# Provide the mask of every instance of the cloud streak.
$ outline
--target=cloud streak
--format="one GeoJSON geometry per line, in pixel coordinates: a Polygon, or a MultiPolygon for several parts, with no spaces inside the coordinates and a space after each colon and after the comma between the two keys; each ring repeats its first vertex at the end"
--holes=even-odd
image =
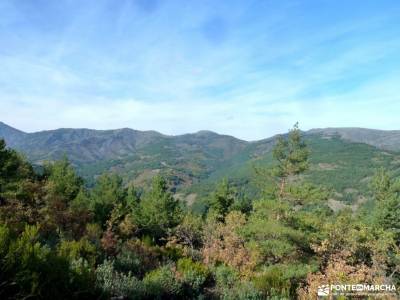
{"type": "Polygon", "coordinates": [[[42,1],[34,6],[5,0],[0,7],[0,119],[26,131],[66,127],[154,129],[167,134],[177,134],[206,129],[233,135],[248,140],[260,139],[286,130],[298,120],[304,128],[335,126],[353,126],[395,129],[400,127],[396,113],[400,108],[398,98],[400,35],[399,6],[393,1],[367,2],[360,8],[358,4],[338,1],[334,5],[321,1],[273,3],[232,1],[208,2],[153,1],[149,4],[142,1],[87,1],[80,3],[73,1],[42,1]]]}

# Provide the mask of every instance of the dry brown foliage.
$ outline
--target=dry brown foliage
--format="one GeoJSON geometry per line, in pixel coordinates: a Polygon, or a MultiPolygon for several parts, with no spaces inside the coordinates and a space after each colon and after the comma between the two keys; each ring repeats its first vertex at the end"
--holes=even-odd
{"type": "Polygon", "coordinates": [[[215,221],[208,221],[204,230],[204,245],[202,249],[203,262],[208,265],[213,265],[219,262],[221,262],[236,269],[245,276],[247,276],[251,274],[256,264],[255,253],[246,248],[245,241],[238,232],[240,228],[244,226],[246,222],[245,215],[239,212],[233,211],[226,216],[225,223],[215,221]]]}
{"type": "MultiPolygon", "coordinates": [[[[308,275],[306,285],[298,290],[298,295],[299,299],[318,299],[317,292],[318,287],[322,285],[339,284],[387,284],[385,278],[379,275],[375,267],[369,267],[363,264],[353,265],[349,264],[349,259],[351,256],[351,252],[343,250],[343,251],[333,254],[331,256],[325,268],[320,272],[308,275]]],[[[389,296],[382,297],[379,299],[396,299],[389,296]]],[[[331,294],[329,299],[333,299],[331,294]]]]}

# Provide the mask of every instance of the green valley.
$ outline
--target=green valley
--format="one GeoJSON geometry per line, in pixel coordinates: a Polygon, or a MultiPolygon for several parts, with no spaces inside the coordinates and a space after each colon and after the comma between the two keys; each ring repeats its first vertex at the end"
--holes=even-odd
{"type": "MultiPolygon", "coordinates": [[[[204,198],[214,189],[216,183],[225,178],[253,195],[259,192],[254,176],[256,166],[269,166],[272,162],[272,149],[276,141],[276,137],[254,142],[249,142],[207,131],[177,136],[168,136],[152,131],[143,132],[129,129],[108,130],[104,131],[84,129],[62,129],[32,133],[24,133],[1,122],[0,134],[11,147],[24,153],[32,163],[38,164],[67,157],[75,167],[78,173],[86,179],[89,185],[94,184],[95,178],[106,172],[114,172],[122,176],[126,184],[130,182],[143,187],[147,186],[155,175],[162,175],[167,177],[174,190],[183,200],[189,195],[188,201],[204,198]]],[[[311,168],[303,175],[315,184],[327,186],[331,191],[331,199],[349,204],[362,200],[369,195],[365,192],[369,180],[377,168],[384,167],[396,174],[400,174],[400,134],[396,131],[382,131],[353,128],[342,129],[317,129],[304,132],[304,136],[311,149],[311,168]]]]}

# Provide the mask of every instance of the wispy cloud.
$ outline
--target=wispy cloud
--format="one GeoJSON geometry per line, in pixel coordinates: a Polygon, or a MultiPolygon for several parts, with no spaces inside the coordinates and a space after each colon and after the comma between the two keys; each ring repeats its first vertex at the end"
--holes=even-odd
{"type": "Polygon", "coordinates": [[[59,1],[19,2],[5,0],[0,5],[0,115],[0,120],[28,131],[64,127],[118,128],[154,129],[170,135],[207,129],[234,135],[246,139],[258,139],[286,130],[298,120],[304,128],[332,126],[357,126],[381,128],[400,128],[396,113],[400,108],[398,99],[400,35],[399,6],[395,1],[364,2],[362,7],[356,3],[317,1],[300,2],[294,1],[277,2],[207,1],[198,2],[162,1],[59,1]]]}

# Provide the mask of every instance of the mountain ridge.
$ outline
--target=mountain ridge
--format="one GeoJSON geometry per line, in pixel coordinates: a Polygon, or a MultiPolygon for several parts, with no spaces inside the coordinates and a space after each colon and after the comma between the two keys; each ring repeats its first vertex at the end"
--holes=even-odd
{"type": "MultiPolygon", "coordinates": [[[[228,134],[223,134],[210,130],[200,130],[195,132],[172,135],[165,134],[155,130],[139,130],[127,127],[111,129],[95,129],[83,127],[81,128],[63,127],[54,129],[42,130],[31,132],[25,132],[0,121],[0,137],[4,137],[4,129],[11,131],[17,132],[20,134],[28,135],[44,133],[49,133],[61,131],[76,131],[105,133],[120,132],[125,132],[130,131],[140,133],[146,133],[160,135],[160,136],[173,138],[178,137],[194,135],[214,135],[230,137],[234,138],[234,139],[249,143],[256,143],[271,139],[281,135],[285,135],[285,133],[280,133],[264,138],[257,140],[244,140],[228,134]]],[[[386,130],[369,128],[359,127],[327,127],[323,128],[313,128],[302,132],[305,134],[323,134],[328,136],[330,135],[339,134],[345,137],[350,134],[354,139],[354,135],[361,134],[387,135],[393,135],[400,140],[400,130],[386,130]]],[[[400,146],[396,150],[400,150],[400,146]]],[[[350,139],[352,142],[356,141],[350,139]]]]}
{"type": "MultiPolygon", "coordinates": [[[[231,178],[241,183],[251,181],[254,164],[272,164],[272,149],[278,135],[256,141],[244,141],[229,135],[223,135],[210,131],[202,131],[179,135],[165,135],[156,131],[140,131],[128,128],[106,130],[62,128],[31,133],[26,133],[0,122],[0,138],[4,138],[8,146],[25,154],[29,160],[35,164],[42,164],[46,161],[59,159],[66,155],[81,176],[93,181],[97,176],[105,172],[116,172],[122,175],[126,182],[133,182],[139,186],[144,185],[155,175],[161,173],[169,178],[175,189],[189,193],[199,193],[209,188],[223,177],[231,178]]],[[[358,199],[358,194],[346,196],[347,191],[354,187],[360,190],[367,185],[366,178],[370,177],[376,168],[383,167],[400,172],[400,138],[400,131],[389,131],[359,128],[318,128],[303,132],[304,138],[311,148],[311,169],[306,175],[314,182],[320,184],[330,184],[338,193],[344,196],[339,199],[358,199]]]]}
{"type": "Polygon", "coordinates": [[[344,127],[342,128],[332,128],[312,129],[307,132],[310,134],[321,134],[327,137],[334,135],[339,135],[343,139],[348,140],[352,142],[358,142],[368,144],[384,150],[399,151],[400,149],[400,130],[383,130],[363,128],[351,127],[344,127]]]}
{"type": "MultiPolygon", "coordinates": [[[[168,152],[168,149],[174,148],[175,152],[187,151],[192,152],[200,152],[220,151],[220,157],[232,157],[245,148],[252,148],[255,156],[270,151],[279,134],[256,141],[245,141],[230,135],[221,134],[208,130],[202,130],[192,133],[177,135],[166,135],[157,131],[151,130],[142,131],[128,128],[101,130],[85,128],[62,128],[28,133],[10,126],[0,121],[0,138],[4,138],[9,147],[14,148],[27,154],[28,158],[34,162],[41,163],[45,160],[59,159],[66,154],[73,163],[91,163],[99,161],[120,159],[135,153],[158,149],[159,152],[168,152]]],[[[320,136],[325,139],[336,137],[349,142],[366,144],[382,150],[393,151],[400,151],[400,130],[382,130],[352,127],[335,128],[330,127],[326,128],[316,128],[303,132],[304,136],[320,136]]]]}

